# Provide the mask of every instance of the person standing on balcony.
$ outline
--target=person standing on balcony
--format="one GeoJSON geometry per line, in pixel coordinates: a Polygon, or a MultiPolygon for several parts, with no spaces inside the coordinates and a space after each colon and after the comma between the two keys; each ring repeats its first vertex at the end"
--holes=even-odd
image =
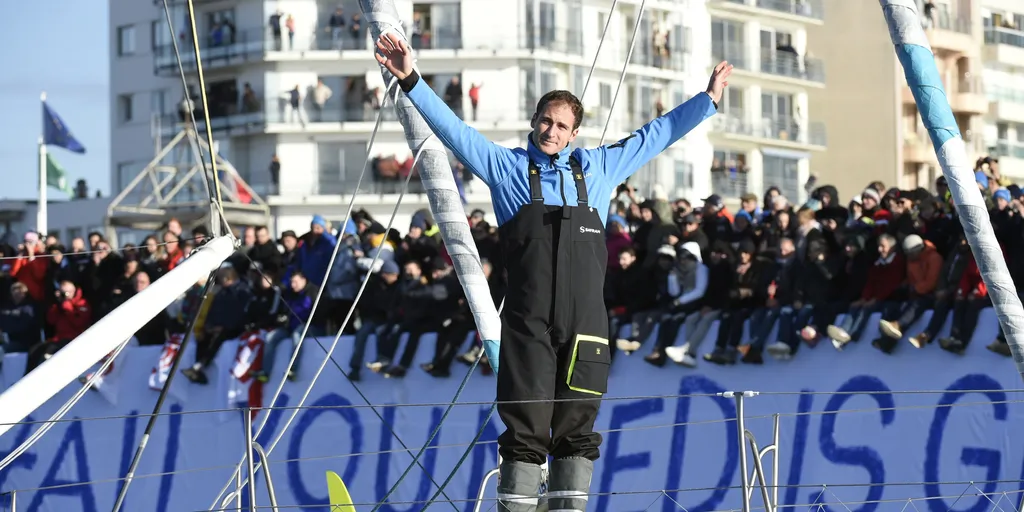
{"type": "Polygon", "coordinates": [[[444,95],[444,102],[460,119],[464,119],[463,98],[464,95],[460,80],[458,76],[453,76],[446,87],[444,95]]]}
{"type": "Polygon", "coordinates": [[[301,109],[302,98],[299,84],[288,92],[288,98],[291,109],[290,121],[294,121],[297,120],[305,129],[305,121],[301,109]]]}
{"type": "Polygon", "coordinates": [[[318,121],[323,121],[323,114],[325,105],[332,96],[333,92],[329,87],[325,85],[322,79],[318,78],[316,86],[314,86],[312,93],[313,106],[315,108],[318,121]]]}
{"type": "Polygon", "coordinates": [[[342,49],[342,35],[346,22],[343,10],[340,6],[330,18],[329,18],[327,31],[331,34],[332,42],[335,49],[340,50],[342,49]]]}
{"type": "Polygon", "coordinates": [[[478,119],[478,113],[479,99],[480,89],[482,88],[483,84],[472,83],[468,95],[471,102],[472,114],[472,119],[475,123],[478,119]]]}
{"type": "Polygon", "coordinates": [[[724,61],[717,65],[704,92],[617,142],[594,149],[571,148],[584,116],[581,101],[569,91],[552,91],[541,97],[531,120],[532,131],[525,148],[508,149],[495,144],[461,121],[438,97],[413,67],[413,52],[399,36],[388,32],[377,41],[377,61],[398,79],[399,85],[442,143],[491,190],[509,280],[502,320],[502,343],[492,339],[483,342],[488,361],[497,374],[498,412],[507,429],[498,440],[501,459],[498,493],[499,510],[509,512],[536,511],[543,464],[552,456],[548,493],[550,510],[584,510],[602,437],[593,430],[602,395],[606,393],[611,349],[608,343],[608,315],[602,295],[608,258],[604,230],[613,190],[636,171],[715,113],[733,67],[724,61]]]}
{"type": "Polygon", "coordinates": [[[269,16],[269,24],[274,42],[274,49],[277,51],[281,51],[282,47],[281,40],[282,33],[281,26],[281,19],[284,15],[279,9],[269,16]]]}
{"type": "Polygon", "coordinates": [[[295,21],[293,15],[289,14],[286,19],[285,26],[288,31],[289,45],[289,50],[295,50],[294,42],[295,28],[295,21]]]}

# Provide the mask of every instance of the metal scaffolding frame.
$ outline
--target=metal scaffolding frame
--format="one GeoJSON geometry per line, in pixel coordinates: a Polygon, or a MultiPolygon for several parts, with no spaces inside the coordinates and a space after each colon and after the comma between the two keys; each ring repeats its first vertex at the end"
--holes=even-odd
{"type": "Polygon", "coordinates": [[[116,237],[116,228],[126,228],[152,231],[160,229],[172,217],[178,219],[185,229],[199,225],[220,226],[220,210],[211,207],[207,190],[213,186],[213,180],[206,176],[204,160],[205,155],[216,159],[217,166],[229,179],[219,179],[223,213],[228,224],[234,226],[248,226],[267,225],[270,219],[270,206],[242,178],[233,165],[211,149],[207,142],[196,136],[191,128],[187,127],[175,135],[167,144],[157,150],[155,156],[113,200],[108,207],[105,225],[109,236],[116,237]],[[238,188],[251,197],[249,202],[242,201],[238,188]]]}

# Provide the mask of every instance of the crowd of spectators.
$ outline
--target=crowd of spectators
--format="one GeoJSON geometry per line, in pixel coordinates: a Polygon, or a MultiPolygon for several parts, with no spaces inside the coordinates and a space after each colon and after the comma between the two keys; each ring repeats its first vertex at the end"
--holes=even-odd
{"type": "MultiPolygon", "coordinates": [[[[669,360],[694,368],[699,358],[715,364],[762,363],[764,353],[779,359],[791,359],[803,343],[812,348],[825,339],[838,350],[861,339],[873,314],[881,314],[875,348],[890,355],[905,337],[918,350],[935,340],[942,350],[962,355],[983,309],[992,303],[967,244],[944,178],[938,178],[934,189],[899,190],[875,181],[844,204],[833,185],[806,190],[810,199],[799,207],[772,186],[761,197],[746,193],[734,213],[714,193],[697,208],[684,198],[672,201],[656,191],[651,198],[641,198],[629,184],[619,186],[607,227],[608,273],[605,287],[611,337],[619,352],[633,353],[651,341],[645,361],[659,367],[669,360]],[[921,332],[907,332],[930,309],[934,313],[921,332]],[[953,328],[947,337],[937,338],[950,314],[953,328]],[[707,335],[718,320],[717,338],[707,335]],[[715,344],[701,351],[705,337],[715,344]]],[[[182,372],[194,383],[208,383],[206,372],[223,343],[256,329],[266,332],[263,364],[253,376],[266,382],[281,342],[294,349],[308,321],[307,344],[343,328],[354,337],[348,376],[357,381],[365,369],[391,377],[403,377],[411,367],[422,335],[437,332],[434,357],[420,367],[435,377],[448,377],[453,361],[471,363],[483,355],[477,338],[460,354],[475,329],[463,292],[429,210],[417,211],[405,235],[387,230],[365,211],[359,211],[342,227],[315,215],[306,234],[285,231],[275,238],[266,227],[244,227],[241,248],[222,265],[208,289],[205,277],[134,335],[139,345],[160,345],[191,328],[197,342],[195,361],[182,372]],[[376,338],[376,353],[369,359],[366,344],[376,338]],[[324,289],[319,307],[313,307],[319,289],[324,289]],[[355,303],[364,278],[369,281],[355,303]]],[[[18,247],[0,246],[0,350],[27,353],[29,371],[109,312],[177,266],[210,236],[202,225],[188,233],[172,218],[163,231],[140,244],[116,249],[98,232],[68,242],[30,231],[18,247]]],[[[1018,290],[1024,281],[1024,193],[999,174],[998,160],[986,158],[977,162],[976,181],[990,208],[991,221],[1018,290]]],[[[468,217],[496,306],[504,296],[503,265],[497,231],[477,209],[468,217]]],[[[1006,357],[1011,353],[1001,333],[987,348],[1006,357]]],[[[298,357],[287,378],[298,376],[298,357]]]]}

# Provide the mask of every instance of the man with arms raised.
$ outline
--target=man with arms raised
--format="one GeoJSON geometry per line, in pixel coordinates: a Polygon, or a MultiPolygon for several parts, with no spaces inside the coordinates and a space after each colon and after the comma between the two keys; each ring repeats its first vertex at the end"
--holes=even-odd
{"type": "Polygon", "coordinates": [[[724,61],[714,68],[707,90],[616,143],[594,149],[572,148],[584,115],[581,101],[568,91],[552,91],[541,97],[531,121],[533,130],[526,148],[510,149],[496,145],[462,122],[415,72],[411,49],[397,36],[388,32],[377,42],[377,61],[397,78],[402,89],[443,144],[490,189],[507,266],[508,287],[502,319],[502,340],[485,340],[485,349],[497,376],[498,412],[507,429],[499,438],[501,462],[498,489],[499,511],[526,512],[536,510],[543,463],[553,456],[547,495],[549,509],[585,511],[593,468],[603,438],[593,430],[602,396],[607,390],[610,355],[607,310],[602,297],[607,259],[604,230],[613,191],[636,171],[715,112],[733,67],[724,61]]]}

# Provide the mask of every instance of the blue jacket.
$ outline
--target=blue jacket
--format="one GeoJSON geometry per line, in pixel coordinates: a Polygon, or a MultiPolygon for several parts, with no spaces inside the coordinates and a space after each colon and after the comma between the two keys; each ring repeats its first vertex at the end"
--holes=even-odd
{"type": "Polygon", "coordinates": [[[338,239],[325,231],[313,244],[305,242],[298,248],[295,262],[295,266],[306,276],[308,281],[319,287],[323,284],[324,279],[327,274],[331,256],[338,239]]]}
{"type": "Polygon", "coordinates": [[[347,245],[340,248],[331,271],[327,276],[326,291],[329,298],[337,300],[353,300],[357,293],[362,276],[356,263],[356,259],[351,248],[347,245]]]}
{"type": "Polygon", "coordinates": [[[536,163],[541,175],[541,184],[545,205],[577,205],[577,193],[568,160],[569,155],[576,156],[582,167],[591,207],[597,209],[603,224],[607,222],[611,196],[616,187],[636,171],[717,111],[709,94],[702,93],[642,127],[621,141],[594,149],[566,148],[554,157],[543,154],[531,141],[526,148],[506,148],[493,143],[458,118],[422,79],[416,79],[415,85],[406,92],[408,97],[443,144],[475,175],[487,184],[490,190],[498,225],[504,224],[516,214],[520,207],[531,202],[528,174],[528,158],[536,163]]]}

